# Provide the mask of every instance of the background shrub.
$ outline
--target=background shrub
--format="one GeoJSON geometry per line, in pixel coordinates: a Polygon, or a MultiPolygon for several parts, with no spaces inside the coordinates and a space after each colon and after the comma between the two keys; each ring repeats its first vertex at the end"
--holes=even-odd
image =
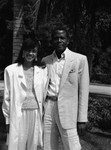
{"type": "Polygon", "coordinates": [[[95,126],[103,130],[106,130],[111,129],[111,98],[107,97],[104,97],[96,95],[91,95],[89,98],[89,105],[88,114],[89,122],[93,125],[91,126],[95,126]]]}

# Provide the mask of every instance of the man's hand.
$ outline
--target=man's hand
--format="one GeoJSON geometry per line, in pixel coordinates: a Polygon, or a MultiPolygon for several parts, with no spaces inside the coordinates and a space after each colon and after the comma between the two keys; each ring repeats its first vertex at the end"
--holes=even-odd
{"type": "Polygon", "coordinates": [[[77,129],[79,136],[84,136],[86,132],[86,122],[78,122],[77,125],[77,129]]]}

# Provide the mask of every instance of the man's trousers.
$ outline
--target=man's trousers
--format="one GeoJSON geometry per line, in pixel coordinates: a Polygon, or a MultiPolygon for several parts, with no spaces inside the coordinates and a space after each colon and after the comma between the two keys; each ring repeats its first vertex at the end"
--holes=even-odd
{"type": "Polygon", "coordinates": [[[57,101],[53,101],[49,100],[48,99],[45,111],[44,122],[44,150],[58,150],[59,142],[59,136],[60,134],[63,143],[64,149],[65,150],[81,150],[81,146],[79,140],[78,134],[77,133],[77,129],[73,128],[75,129],[69,129],[67,130],[62,128],[61,124],[60,123],[58,112],[57,101]]]}

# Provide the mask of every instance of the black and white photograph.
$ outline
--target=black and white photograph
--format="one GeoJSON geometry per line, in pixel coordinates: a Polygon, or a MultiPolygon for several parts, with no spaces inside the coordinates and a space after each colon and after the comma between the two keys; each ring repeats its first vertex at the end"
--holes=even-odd
{"type": "Polygon", "coordinates": [[[0,150],[111,150],[111,0],[0,0],[0,150]]]}

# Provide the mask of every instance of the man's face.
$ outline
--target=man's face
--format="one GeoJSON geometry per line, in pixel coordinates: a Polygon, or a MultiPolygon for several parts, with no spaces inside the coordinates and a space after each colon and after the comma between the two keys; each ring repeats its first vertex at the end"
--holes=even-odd
{"type": "Polygon", "coordinates": [[[69,42],[68,39],[66,32],[63,30],[57,30],[53,36],[52,42],[54,47],[57,52],[62,54],[65,50],[69,42]]]}

